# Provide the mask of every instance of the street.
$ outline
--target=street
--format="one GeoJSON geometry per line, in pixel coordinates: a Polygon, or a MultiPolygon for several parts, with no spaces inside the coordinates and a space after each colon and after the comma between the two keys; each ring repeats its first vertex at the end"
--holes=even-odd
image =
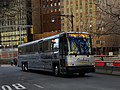
{"type": "Polygon", "coordinates": [[[119,86],[120,81],[120,77],[119,76],[115,76],[102,74],[91,73],[87,74],[83,77],[81,77],[77,75],[70,76],[66,76],[56,77],[51,74],[52,73],[36,71],[25,72],[21,71],[21,68],[12,66],[8,66],[10,67],[0,67],[0,90],[120,90],[120,84],[119,86]]]}

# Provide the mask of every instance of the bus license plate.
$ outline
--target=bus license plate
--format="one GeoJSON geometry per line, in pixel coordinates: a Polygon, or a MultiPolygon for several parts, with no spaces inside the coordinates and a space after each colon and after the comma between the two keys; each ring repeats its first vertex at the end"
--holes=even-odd
{"type": "Polygon", "coordinates": [[[88,62],[80,62],[81,65],[88,64],[88,62]]]}

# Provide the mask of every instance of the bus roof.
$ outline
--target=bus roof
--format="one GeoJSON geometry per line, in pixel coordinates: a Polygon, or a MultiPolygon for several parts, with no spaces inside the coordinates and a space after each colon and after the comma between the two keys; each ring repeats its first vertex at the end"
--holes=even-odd
{"type": "Polygon", "coordinates": [[[44,41],[52,39],[57,38],[61,35],[66,33],[67,35],[67,33],[70,34],[88,34],[88,32],[62,32],[62,33],[52,36],[44,38],[30,42],[23,44],[22,44],[17,47],[21,47],[29,45],[40,42],[40,41],[44,41]]]}
{"type": "Polygon", "coordinates": [[[90,34],[87,32],[65,32],[69,34],[69,33],[72,34],[72,33],[75,34],[90,34]]]}
{"type": "Polygon", "coordinates": [[[40,41],[44,41],[55,38],[58,38],[60,34],[58,34],[56,35],[44,38],[30,42],[23,44],[22,44],[17,47],[21,47],[29,45],[40,42],[40,41]]]}
{"type": "Polygon", "coordinates": [[[31,44],[39,42],[41,40],[36,40],[34,41],[22,44],[21,43],[18,47],[26,46],[31,44]]]}

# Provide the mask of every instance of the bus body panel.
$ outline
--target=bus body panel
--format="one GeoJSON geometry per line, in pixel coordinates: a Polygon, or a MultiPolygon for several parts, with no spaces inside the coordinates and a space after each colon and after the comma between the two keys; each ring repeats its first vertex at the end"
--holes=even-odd
{"type": "Polygon", "coordinates": [[[68,55],[67,58],[67,65],[70,66],[79,66],[92,65],[94,64],[94,59],[93,55],[88,55],[90,56],[84,55],[76,55],[78,56],[72,55],[68,55]]]}
{"type": "Polygon", "coordinates": [[[84,73],[82,74],[88,73],[95,72],[95,68],[92,64],[92,66],[86,66],[88,65],[84,66],[70,66],[66,67],[66,72],[69,73],[81,73],[79,74],[84,73]]]}

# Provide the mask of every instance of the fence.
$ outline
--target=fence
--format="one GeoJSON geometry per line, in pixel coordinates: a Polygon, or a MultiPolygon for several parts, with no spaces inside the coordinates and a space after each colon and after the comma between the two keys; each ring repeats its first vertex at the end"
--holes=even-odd
{"type": "Polygon", "coordinates": [[[120,57],[117,55],[110,56],[108,55],[95,55],[94,58],[95,56],[95,60],[102,60],[103,57],[103,61],[111,61],[116,60],[120,60],[120,57]]]}

